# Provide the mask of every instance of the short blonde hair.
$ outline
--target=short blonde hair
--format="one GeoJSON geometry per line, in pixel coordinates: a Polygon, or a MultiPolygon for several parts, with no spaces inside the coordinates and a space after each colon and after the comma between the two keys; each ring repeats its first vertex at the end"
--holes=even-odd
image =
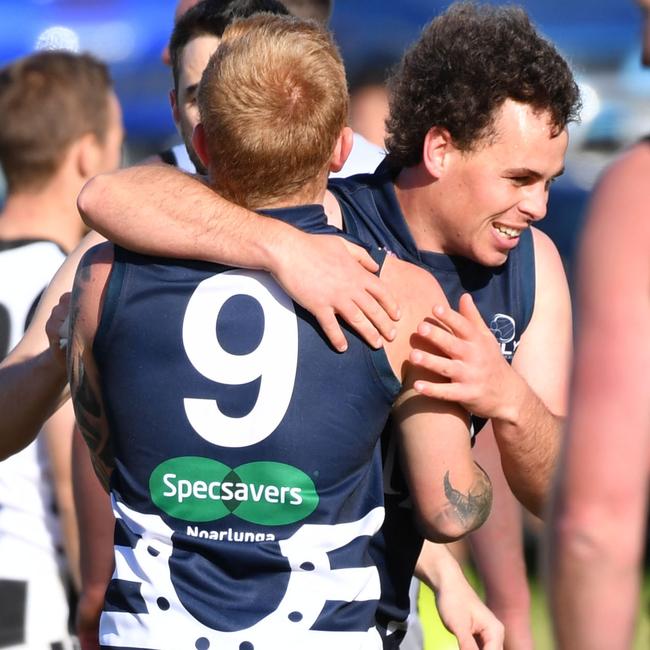
{"type": "Polygon", "coordinates": [[[344,68],[340,55],[329,34],[315,23],[291,17],[261,14],[233,23],[224,33],[222,42],[211,59],[203,75],[198,94],[199,109],[205,133],[213,185],[224,197],[247,207],[262,207],[282,198],[307,196],[324,187],[330,161],[337,139],[346,123],[348,107],[348,95],[344,68]]]}

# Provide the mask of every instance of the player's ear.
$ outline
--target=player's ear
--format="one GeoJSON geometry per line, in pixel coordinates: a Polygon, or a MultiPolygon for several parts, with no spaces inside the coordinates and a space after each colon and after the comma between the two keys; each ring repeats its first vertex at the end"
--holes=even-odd
{"type": "Polygon", "coordinates": [[[353,144],[353,132],[351,128],[346,126],[342,130],[337,140],[330,162],[330,172],[337,172],[341,170],[351,152],[353,144]]]}
{"type": "Polygon", "coordinates": [[[75,156],[77,168],[79,175],[83,178],[90,179],[98,173],[102,154],[101,147],[95,135],[91,133],[86,133],[73,144],[69,151],[69,156],[75,156]]]}
{"type": "Polygon", "coordinates": [[[448,163],[449,154],[455,149],[451,135],[448,130],[440,127],[434,126],[426,133],[423,146],[423,163],[426,169],[433,178],[437,179],[443,175],[448,163]]]}
{"type": "Polygon", "coordinates": [[[177,100],[177,94],[175,88],[171,88],[169,92],[169,99],[173,118],[174,122],[178,128],[180,121],[180,117],[177,100]]]}
{"type": "Polygon", "coordinates": [[[192,146],[195,152],[205,167],[208,168],[209,164],[209,159],[207,151],[207,146],[205,132],[202,123],[198,123],[193,130],[192,139],[192,146]]]}

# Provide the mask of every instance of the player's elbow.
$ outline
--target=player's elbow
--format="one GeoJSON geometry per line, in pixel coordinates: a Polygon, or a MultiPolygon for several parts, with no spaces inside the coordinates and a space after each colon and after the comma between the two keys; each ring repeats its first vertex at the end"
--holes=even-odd
{"type": "Polygon", "coordinates": [[[416,512],[416,522],[421,533],[428,540],[437,543],[447,543],[459,540],[478,528],[485,522],[490,510],[489,506],[473,512],[467,511],[460,512],[455,506],[447,505],[435,511],[422,511],[416,512]]]}
{"type": "Polygon", "coordinates": [[[598,566],[616,573],[635,571],[639,564],[643,548],[640,521],[642,517],[633,508],[615,507],[611,504],[603,503],[561,508],[554,518],[552,535],[554,548],[564,560],[575,566],[593,567],[598,566]]]}
{"type": "Polygon", "coordinates": [[[87,181],[77,198],[77,207],[82,219],[87,226],[92,229],[97,230],[101,218],[97,207],[101,205],[104,194],[107,179],[105,175],[98,175],[87,181]]]}
{"type": "Polygon", "coordinates": [[[477,465],[474,483],[465,493],[453,488],[449,485],[448,474],[445,478],[445,498],[436,503],[432,500],[416,501],[415,506],[416,521],[423,536],[433,542],[444,543],[460,539],[481,526],[486,520],[490,512],[492,503],[492,485],[486,474],[477,465]]]}

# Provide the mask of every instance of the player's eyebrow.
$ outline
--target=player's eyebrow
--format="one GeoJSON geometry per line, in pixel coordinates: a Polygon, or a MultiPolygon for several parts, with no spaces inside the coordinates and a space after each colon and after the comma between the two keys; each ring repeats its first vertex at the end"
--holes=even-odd
{"type": "MultiPolygon", "coordinates": [[[[521,168],[514,168],[508,169],[503,173],[506,175],[514,178],[519,177],[528,177],[534,180],[539,180],[543,178],[543,174],[538,171],[523,167],[521,168]]],[[[566,168],[562,167],[557,173],[553,174],[551,178],[555,179],[563,175],[566,168]]]]}

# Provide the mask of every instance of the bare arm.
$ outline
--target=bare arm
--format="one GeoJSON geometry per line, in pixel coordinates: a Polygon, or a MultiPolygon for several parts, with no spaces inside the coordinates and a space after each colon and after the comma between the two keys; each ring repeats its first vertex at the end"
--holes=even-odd
{"type": "MultiPolygon", "coordinates": [[[[70,291],[79,259],[89,247],[104,239],[94,233],[87,236],[77,248],[68,257],[54,277],[42,297],[29,327],[21,340],[0,365],[0,412],[4,414],[0,421],[0,460],[21,450],[34,439],[46,420],[68,397],[65,363],[58,350],[58,339],[50,344],[45,325],[63,293],[70,291]]],[[[55,338],[55,332],[49,332],[55,338]]]]}
{"type": "Polygon", "coordinates": [[[99,319],[103,295],[112,268],[113,254],[112,246],[105,244],[90,249],[81,259],[75,279],[71,298],[69,340],[67,354],[68,373],[73,406],[79,429],[89,449],[94,469],[104,489],[108,491],[109,480],[113,466],[113,460],[109,429],[100,388],[99,375],[95,363],[92,346],[99,319]]]}
{"type": "Polygon", "coordinates": [[[488,516],[491,507],[492,491],[488,475],[472,461],[469,433],[466,414],[451,408],[446,404],[436,405],[407,386],[413,383],[407,378],[405,389],[396,403],[393,414],[399,431],[400,453],[414,508],[414,515],[423,535],[431,541],[444,542],[456,540],[480,526],[488,516]]]}
{"type": "Polygon", "coordinates": [[[638,600],[640,569],[648,503],[650,459],[650,344],[650,270],[649,266],[650,236],[648,177],[650,170],[650,152],[647,144],[637,146],[615,163],[605,175],[594,194],[580,252],[578,291],[579,322],[571,410],[553,507],[550,555],[552,606],[559,649],[617,650],[631,647],[638,600]]]}
{"type": "Polygon", "coordinates": [[[435,595],[438,612],[445,627],[458,638],[459,650],[501,650],[504,646],[504,627],[494,614],[483,603],[467,581],[460,566],[446,546],[425,541],[415,569],[415,575],[433,590],[435,595]]]}
{"type": "Polygon", "coordinates": [[[52,479],[63,540],[69,572],[77,594],[80,588],[78,528],[73,496],[72,473],[72,440],[74,425],[74,416],[71,405],[66,403],[46,422],[43,429],[52,475],[52,479]]]}
{"type": "Polygon", "coordinates": [[[141,253],[218,262],[238,267],[263,269],[272,273],[287,292],[316,317],[325,333],[336,348],[342,351],[346,346],[345,338],[336,319],[337,313],[374,347],[381,347],[383,337],[391,340],[399,312],[396,301],[374,274],[377,265],[363,249],[347,247],[341,238],[309,235],[277,220],[265,218],[226,201],[198,180],[169,166],[150,165],[125,169],[109,175],[100,175],[89,182],[79,196],[78,205],[85,222],[115,242],[141,253]]]}
{"type": "Polygon", "coordinates": [[[530,610],[530,596],[523,549],[523,534],[522,507],[512,493],[504,476],[499,453],[490,422],[478,434],[474,450],[474,456],[490,477],[493,488],[493,504],[491,513],[484,525],[470,535],[469,539],[473,557],[484,586],[487,606],[505,626],[505,650],[533,650],[533,643],[530,610]]]}
{"type": "Polygon", "coordinates": [[[542,515],[558,453],[561,429],[566,408],[569,362],[571,351],[571,311],[569,293],[559,254],[550,240],[540,232],[534,231],[536,266],[536,292],[534,312],[529,325],[522,337],[511,367],[502,356],[497,341],[485,324],[468,293],[460,298],[459,313],[444,305],[435,306],[434,315],[449,331],[424,323],[419,330],[438,351],[435,355],[419,349],[412,354],[412,362],[450,379],[448,384],[419,381],[415,388],[426,395],[439,399],[458,402],[473,413],[491,419],[505,475],[514,494],[533,514],[542,515]]]}
{"type": "Polygon", "coordinates": [[[564,418],[567,412],[569,378],[572,349],[572,317],[570,297],[563,266],[556,248],[547,236],[535,229],[536,291],[534,312],[530,323],[522,337],[511,367],[521,379],[519,401],[513,400],[511,415],[493,418],[494,431],[501,455],[505,474],[514,493],[533,514],[543,516],[559,454],[564,418]]]}
{"type": "Polygon", "coordinates": [[[387,346],[387,352],[392,365],[403,378],[402,391],[394,406],[393,417],[400,446],[400,454],[414,507],[416,520],[424,536],[434,541],[449,541],[460,538],[483,523],[490,510],[492,492],[489,479],[483,470],[474,463],[471,451],[467,412],[457,404],[433,400],[414,391],[414,384],[424,376],[445,382],[444,378],[412,365],[408,360],[417,325],[427,313],[432,300],[445,300],[441,287],[433,277],[424,270],[391,257],[386,261],[382,270],[382,277],[389,287],[401,287],[404,312],[396,340],[387,346]]]}
{"type": "Polygon", "coordinates": [[[94,472],[88,449],[79,431],[75,430],[73,442],[73,471],[74,499],[79,521],[80,543],[81,588],[76,616],[76,632],[81,644],[82,650],[99,650],[98,627],[106,590],[114,569],[113,542],[114,521],[109,497],[103,489],[94,472]]]}

